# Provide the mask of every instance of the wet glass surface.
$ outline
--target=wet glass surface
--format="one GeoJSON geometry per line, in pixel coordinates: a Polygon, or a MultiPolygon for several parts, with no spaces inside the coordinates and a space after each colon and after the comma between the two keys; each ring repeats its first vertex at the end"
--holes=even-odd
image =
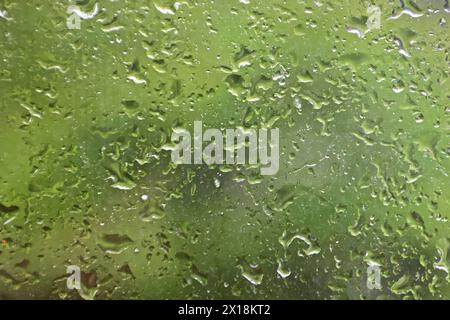
{"type": "Polygon", "coordinates": [[[310,1],[294,0],[166,1],[134,0],[28,1],[0,0],[0,299],[28,298],[59,299],[183,299],[450,299],[450,179],[450,106],[449,7],[447,1],[310,1]],[[178,127],[192,131],[194,120],[209,128],[280,128],[279,171],[274,175],[262,176],[258,165],[175,165],[170,158],[171,133],[178,127]],[[72,291],[67,285],[67,266],[79,267],[81,287],[72,291]]]}

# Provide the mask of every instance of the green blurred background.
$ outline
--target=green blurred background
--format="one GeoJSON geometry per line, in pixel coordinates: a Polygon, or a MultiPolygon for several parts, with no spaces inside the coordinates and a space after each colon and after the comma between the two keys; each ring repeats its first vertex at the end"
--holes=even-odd
{"type": "Polygon", "coordinates": [[[450,179],[450,108],[449,5],[444,1],[222,0],[218,1],[84,0],[79,1],[29,0],[0,0],[0,299],[434,299],[450,299],[450,179]],[[195,119],[210,128],[280,128],[280,171],[275,176],[260,176],[258,166],[173,165],[165,148],[175,127],[192,129],[195,119]],[[82,290],[66,289],[66,267],[77,264],[82,271],[82,290]],[[79,30],[67,28],[68,6],[77,5],[84,14],[79,30]],[[381,289],[367,288],[367,267],[377,265],[381,271],[381,289]],[[381,9],[381,29],[367,28],[369,4],[381,9]]]}

